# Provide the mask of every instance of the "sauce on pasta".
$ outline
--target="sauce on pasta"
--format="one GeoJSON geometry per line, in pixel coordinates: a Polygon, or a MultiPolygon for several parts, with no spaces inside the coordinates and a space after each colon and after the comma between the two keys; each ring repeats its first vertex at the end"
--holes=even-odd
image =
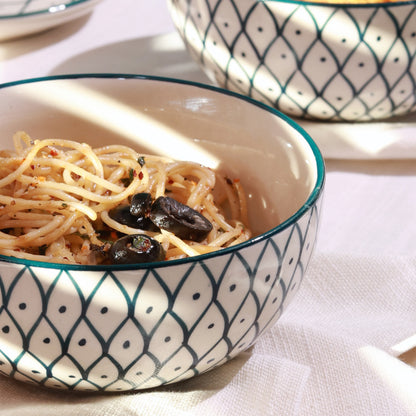
{"type": "Polygon", "coordinates": [[[248,227],[246,201],[243,188],[239,180],[231,180],[208,168],[193,162],[176,161],[163,157],[139,153],[129,147],[121,145],[112,145],[95,148],[73,140],[55,139],[32,140],[25,132],[18,132],[13,136],[14,150],[0,150],[0,254],[22,258],[59,263],[92,264],[103,264],[109,261],[106,254],[113,241],[122,235],[144,234],[150,237],[162,246],[165,260],[188,257],[206,253],[237,244],[252,237],[248,227]],[[115,220],[110,214],[113,209],[129,202],[136,193],[149,193],[153,200],[167,196],[201,214],[212,224],[212,229],[202,241],[188,241],[167,230],[138,230],[115,220]]]}

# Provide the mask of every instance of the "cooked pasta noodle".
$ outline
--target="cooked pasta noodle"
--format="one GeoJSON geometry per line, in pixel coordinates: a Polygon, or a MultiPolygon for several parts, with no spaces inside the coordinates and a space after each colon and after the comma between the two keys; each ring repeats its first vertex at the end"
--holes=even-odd
{"type": "Polygon", "coordinates": [[[25,132],[17,132],[13,138],[14,150],[0,152],[0,254],[22,258],[60,263],[97,264],[109,262],[106,253],[116,236],[141,233],[153,238],[164,248],[166,260],[186,257],[206,253],[244,241],[252,237],[247,222],[247,207],[243,188],[238,180],[233,181],[222,177],[211,169],[192,162],[176,161],[154,155],[140,154],[131,148],[123,145],[112,145],[95,148],[73,140],[55,139],[32,140],[25,132]],[[163,196],[168,196],[202,214],[212,225],[212,231],[200,242],[182,239],[167,230],[150,231],[137,229],[120,223],[109,215],[111,210],[130,201],[133,195],[144,192],[151,194],[153,200],[163,196]]]}

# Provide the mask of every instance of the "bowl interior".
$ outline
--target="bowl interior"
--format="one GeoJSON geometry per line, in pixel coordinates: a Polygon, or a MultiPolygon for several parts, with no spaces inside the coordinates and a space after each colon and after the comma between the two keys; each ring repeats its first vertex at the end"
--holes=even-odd
{"type": "Polygon", "coordinates": [[[315,188],[320,168],[316,162],[317,152],[294,122],[280,115],[276,111],[247,99],[200,85],[147,77],[113,76],[76,76],[65,78],[51,78],[30,82],[22,82],[0,88],[0,149],[12,148],[12,137],[15,131],[24,130],[33,138],[44,138],[57,137],[85,142],[95,147],[107,144],[123,143],[146,153],[165,155],[178,159],[195,161],[219,170],[230,177],[240,179],[247,192],[251,227],[255,234],[263,233],[294,215],[305,203],[315,188]]]}

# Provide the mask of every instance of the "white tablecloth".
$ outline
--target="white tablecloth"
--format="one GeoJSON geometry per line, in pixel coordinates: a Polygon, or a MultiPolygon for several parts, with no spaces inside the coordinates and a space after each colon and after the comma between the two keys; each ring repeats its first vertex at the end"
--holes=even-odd
{"type": "MultiPolygon", "coordinates": [[[[359,125],[300,122],[319,145],[326,159],[327,176],[322,219],[317,247],[300,291],[279,322],[249,350],[219,369],[179,384],[153,390],[118,395],[82,394],[42,389],[0,377],[0,415],[143,416],[187,416],[191,415],[264,416],[350,416],[399,416],[416,415],[416,370],[413,366],[416,326],[416,117],[412,116],[402,120],[359,125]]],[[[101,72],[150,74],[208,82],[196,64],[191,61],[172,25],[165,0],[103,0],[89,16],[41,34],[0,44],[0,83],[54,74],[101,72]]]]}

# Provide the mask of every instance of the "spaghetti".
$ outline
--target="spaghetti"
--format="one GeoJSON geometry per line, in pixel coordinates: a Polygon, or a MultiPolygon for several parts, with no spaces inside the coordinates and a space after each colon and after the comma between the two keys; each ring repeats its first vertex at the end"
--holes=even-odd
{"type": "Polygon", "coordinates": [[[76,141],[60,139],[32,140],[25,132],[18,132],[13,137],[14,151],[0,151],[0,254],[33,260],[61,263],[90,264],[101,264],[109,261],[106,255],[109,246],[121,235],[144,234],[157,241],[163,248],[166,260],[188,257],[206,253],[243,242],[251,237],[248,225],[244,190],[239,181],[225,178],[208,168],[192,162],[176,161],[154,155],[140,154],[131,148],[123,145],[113,145],[96,148],[76,141]],[[212,229],[203,241],[190,241],[179,237],[169,230],[139,230],[116,220],[110,215],[113,209],[128,203],[136,193],[149,193],[153,200],[164,196],[168,196],[203,215],[212,225],[212,229]]]}

